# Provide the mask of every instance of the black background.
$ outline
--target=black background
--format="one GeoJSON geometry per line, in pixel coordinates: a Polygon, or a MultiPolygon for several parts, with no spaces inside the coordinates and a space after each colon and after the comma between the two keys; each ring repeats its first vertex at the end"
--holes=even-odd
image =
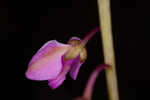
{"type": "MultiPolygon", "coordinates": [[[[73,36],[77,36],[83,39],[88,32],[95,27],[99,25],[98,13],[97,8],[97,0],[74,0],[51,2],[37,1],[33,2],[29,1],[7,1],[7,0],[3,3],[5,4],[1,3],[0,14],[0,33],[2,52],[1,52],[4,57],[0,57],[7,61],[0,65],[5,69],[3,71],[1,68],[1,83],[4,83],[2,93],[7,93],[4,100],[8,97],[21,100],[23,99],[34,100],[70,100],[73,98],[81,95],[89,75],[92,71],[98,64],[103,63],[103,56],[100,36],[100,32],[95,35],[87,44],[88,57],[86,61],[81,68],[78,77],[76,81],[72,80],[69,75],[61,87],[60,87],[55,90],[51,90],[48,86],[46,81],[40,82],[32,81],[26,79],[24,74],[27,68],[28,63],[36,51],[46,42],[50,40],[56,39],[60,42],[65,43],[73,36]]],[[[135,100],[148,99],[150,87],[149,70],[149,41],[149,23],[148,19],[150,18],[149,13],[149,3],[144,1],[130,0],[111,0],[112,21],[112,25],[115,49],[117,73],[120,97],[120,100],[135,100]]],[[[107,93],[105,75],[104,70],[100,76],[97,80],[95,86],[93,94],[93,100],[107,100],[107,93]]]]}

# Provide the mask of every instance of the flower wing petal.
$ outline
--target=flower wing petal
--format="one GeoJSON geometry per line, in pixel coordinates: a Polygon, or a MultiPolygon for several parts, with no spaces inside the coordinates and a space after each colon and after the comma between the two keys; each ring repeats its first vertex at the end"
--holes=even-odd
{"type": "Polygon", "coordinates": [[[79,70],[81,66],[83,63],[84,62],[80,62],[80,55],[76,57],[73,62],[71,66],[72,66],[69,73],[72,78],[72,79],[76,80],[77,76],[79,72],[79,70]]]}
{"type": "Polygon", "coordinates": [[[68,45],[64,45],[66,44],[59,43],[55,40],[51,40],[53,41],[49,41],[42,46],[40,50],[34,55],[30,62],[26,73],[26,77],[29,79],[34,80],[46,80],[51,79],[57,76],[60,72],[62,68],[62,57],[67,50],[68,50],[70,46],[68,45]]]}
{"type": "Polygon", "coordinates": [[[48,80],[48,84],[52,89],[56,89],[58,87],[62,84],[63,84],[63,83],[66,78],[65,76],[63,77],[57,77],[57,78],[52,80],[48,80]]]}
{"type": "Polygon", "coordinates": [[[51,40],[51,41],[46,42],[36,53],[32,58],[30,62],[29,61],[29,66],[36,61],[45,55],[49,52],[53,50],[50,50],[57,47],[69,46],[68,45],[60,43],[55,40],[51,40]]]}

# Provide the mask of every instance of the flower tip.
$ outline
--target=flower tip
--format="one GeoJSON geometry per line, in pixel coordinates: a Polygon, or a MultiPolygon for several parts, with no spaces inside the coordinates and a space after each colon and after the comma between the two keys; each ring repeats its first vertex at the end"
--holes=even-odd
{"type": "Polygon", "coordinates": [[[36,80],[34,77],[33,73],[32,73],[27,70],[25,73],[25,77],[30,80],[36,80]]]}
{"type": "Polygon", "coordinates": [[[105,68],[110,69],[112,68],[112,66],[108,64],[104,64],[104,68],[107,69],[105,68]]]}
{"type": "Polygon", "coordinates": [[[29,80],[36,80],[33,78],[33,74],[27,70],[25,73],[25,77],[29,80]]]}
{"type": "Polygon", "coordinates": [[[25,76],[28,80],[29,79],[28,74],[28,72],[25,72],[25,76]]]}
{"type": "Polygon", "coordinates": [[[108,68],[112,67],[108,64],[101,64],[95,69],[98,70],[105,68],[103,69],[108,68]]]}
{"type": "Polygon", "coordinates": [[[79,37],[74,36],[70,38],[69,41],[76,40],[82,41],[81,40],[79,37]]]}

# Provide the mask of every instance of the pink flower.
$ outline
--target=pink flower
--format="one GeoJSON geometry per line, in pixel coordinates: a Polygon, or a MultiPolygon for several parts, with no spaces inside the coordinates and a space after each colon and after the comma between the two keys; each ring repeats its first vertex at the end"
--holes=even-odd
{"type": "Polygon", "coordinates": [[[91,100],[92,99],[92,95],[94,84],[96,80],[96,79],[101,71],[105,68],[110,67],[110,66],[106,64],[102,64],[97,67],[96,68],[91,74],[89,79],[87,83],[84,91],[82,96],[80,97],[75,98],[74,100],[91,100]]]}
{"type": "Polygon", "coordinates": [[[76,79],[80,68],[86,59],[87,55],[86,51],[85,46],[88,40],[98,31],[99,31],[99,29],[98,27],[93,30],[81,41],[80,38],[76,37],[72,37],[67,44],[60,43],[55,40],[53,40],[49,41],[42,46],[32,58],[30,62],[29,63],[28,68],[25,74],[26,74],[26,77],[31,80],[40,80],[38,81],[48,80],[48,85],[53,89],[54,89],[60,86],[66,78],[66,75],[69,71],[70,76],[75,80],[76,79]]]}

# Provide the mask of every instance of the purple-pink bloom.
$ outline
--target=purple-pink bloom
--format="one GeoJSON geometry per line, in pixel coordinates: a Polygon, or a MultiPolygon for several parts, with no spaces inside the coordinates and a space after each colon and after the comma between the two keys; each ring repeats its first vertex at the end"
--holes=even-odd
{"type": "MultiPolygon", "coordinates": [[[[72,45],[67,44],[63,44],[56,41],[56,40],[52,40],[44,44],[38,52],[34,55],[29,64],[28,71],[27,69],[26,76],[27,78],[33,80],[48,80],[49,84],[51,88],[56,88],[65,80],[65,76],[70,69],[70,76],[74,79],[76,79],[79,69],[83,62],[80,62],[80,56],[78,56],[72,60],[64,61],[64,54],[68,51],[71,46],[72,45]],[[69,68],[73,67],[72,68],[72,69],[69,68]],[[66,66],[67,65],[69,66],[66,66]],[[64,69],[66,70],[63,70],[64,69]]],[[[72,37],[71,41],[73,39],[72,37]]]]}
{"type": "Polygon", "coordinates": [[[85,45],[88,40],[99,30],[97,27],[96,29],[89,33],[86,38],[82,41],[77,37],[72,37],[67,44],[60,43],[55,40],[53,40],[49,41],[42,46],[32,58],[30,62],[29,63],[28,68],[25,74],[26,74],[26,77],[31,80],[40,80],[38,81],[48,80],[48,85],[53,89],[54,89],[61,85],[66,78],[66,75],[69,71],[70,76],[75,80],[77,77],[80,67],[84,62],[86,58],[86,52],[85,45]]]}

